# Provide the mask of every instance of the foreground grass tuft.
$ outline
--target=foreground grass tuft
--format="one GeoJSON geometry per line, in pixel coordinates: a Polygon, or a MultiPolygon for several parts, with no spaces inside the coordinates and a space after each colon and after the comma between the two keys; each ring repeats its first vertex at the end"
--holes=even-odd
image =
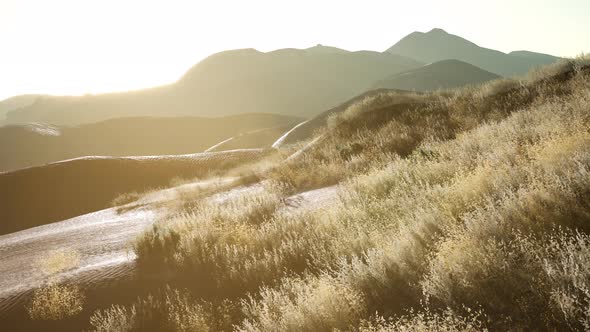
{"type": "Polygon", "coordinates": [[[84,296],[80,289],[76,286],[53,284],[35,290],[32,300],[27,308],[30,318],[34,320],[58,320],[73,316],[81,312],[83,308],[84,296]]]}

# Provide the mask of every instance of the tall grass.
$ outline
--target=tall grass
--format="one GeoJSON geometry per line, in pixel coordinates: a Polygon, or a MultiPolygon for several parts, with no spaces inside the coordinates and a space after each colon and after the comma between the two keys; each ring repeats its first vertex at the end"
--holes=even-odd
{"type": "MultiPolygon", "coordinates": [[[[385,94],[363,102],[331,120],[321,139],[298,160],[278,165],[267,174],[271,184],[265,192],[222,205],[202,203],[156,226],[135,243],[141,275],[164,273],[168,282],[184,289],[196,299],[185,311],[196,310],[206,326],[216,320],[202,310],[202,301],[219,304],[230,315],[222,330],[259,331],[327,331],[331,330],[394,331],[557,330],[590,328],[590,252],[590,82],[587,69],[574,64],[564,70],[527,81],[501,81],[478,88],[427,95],[385,94]],[[339,182],[342,189],[338,201],[325,209],[295,213],[282,213],[286,194],[339,182]],[[239,303],[241,311],[228,310],[239,303]]],[[[122,325],[136,315],[137,307],[117,307],[94,316],[93,325],[122,325]]],[[[166,316],[175,306],[149,306],[150,315],[166,316]]],[[[193,316],[181,314],[178,322],[190,322],[193,316]]]]}

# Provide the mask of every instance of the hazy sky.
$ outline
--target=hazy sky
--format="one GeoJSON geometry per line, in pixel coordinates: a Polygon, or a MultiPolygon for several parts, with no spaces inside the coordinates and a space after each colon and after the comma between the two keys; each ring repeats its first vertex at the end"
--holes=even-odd
{"type": "Polygon", "coordinates": [[[522,49],[564,56],[574,56],[584,51],[590,52],[590,0],[500,0],[486,1],[466,0],[346,1],[297,0],[293,1],[219,0],[186,1],[68,0],[0,0],[0,99],[23,93],[76,94],[135,89],[173,82],[198,61],[211,54],[222,50],[251,47],[264,51],[287,47],[304,48],[320,43],[350,50],[384,50],[412,31],[428,31],[436,26],[483,46],[507,52],[522,49]]]}

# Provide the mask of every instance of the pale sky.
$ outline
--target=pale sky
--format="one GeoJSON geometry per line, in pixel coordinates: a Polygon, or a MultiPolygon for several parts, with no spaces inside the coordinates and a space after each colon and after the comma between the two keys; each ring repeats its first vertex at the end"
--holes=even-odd
{"type": "Polygon", "coordinates": [[[264,51],[290,47],[306,48],[320,43],[349,50],[368,50],[383,51],[409,33],[416,31],[426,32],[437,27],[470,40],[482,46],[506,52],[523,49],[561,56],[575,56],[583,52],[590,52],[590,0],[417,0],[397,1],[393,0],[333,1],[309,0],[284,1],[241,0],[161,1],[139,0],[0,0],[0,99],[24,93],[71,94],[96,93],[144,88],[174,82],[194,64],[213,53],[235,48],[254,48],[264,51]]]}

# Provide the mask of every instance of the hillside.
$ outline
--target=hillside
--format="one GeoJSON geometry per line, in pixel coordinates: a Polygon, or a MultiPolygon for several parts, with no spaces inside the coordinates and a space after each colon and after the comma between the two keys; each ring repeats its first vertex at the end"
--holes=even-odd
{"type": "Polygon", "coordinates": [[[72,127],[44,125],[40,124],[12,125],[0,127],[0,171],[12,170],[72,158],[97,155],[104,156],[176,155],[200,152],[221,141],[231,137],[256,130],[275,128],[275,131],[266,131],[267,135],[252,136],[241,144],[237,141],[232,144],[232,149],[245,148],[261,148],[268,147],[286,130],[302,121],[302,119],[283,115],[265,114],[242,114],[233,116],[211,118],[193,117],[164,118],[146,117],[112,119],[106,121],[72,127]]]}
{"type": "Polygon", "coordinates": [[[367,51],[351,52],[323,46],[318,46],[308,49],[286,49],[265,53],[250,49],[227,51],[210,56],[193,67],[175,84],[138,91],[71,97],[42,97],[32,105],[7,114],[7,123],[41,122],[57,125],[72,125],[100,121],[111,118],[145,116],[220,116],[245,113],[277,113],[294,116],[307,116],[316,114],[321,111],[363,92],[376,81],[384,77],[423,65],[419,62],[399,55],[367,51]]]}
{"type": "MultiPolygon", "coordinates": [[[[298,125],[290,130],[282,139],[279,146],[282,146],[296,143],[312,139],[317,133],[317,131],[326,126],[329,118],[345,111],[352,105],[359,103],[368,98],[388,92],[388,89],[374,89],[376,90],[371,90],[348,100],[334,107],[327,109],[316,116],[298,125]]],[[[410,93],[405,91],[396,91],[400,93],[410,93]]]]}
{"type": "Polygon", "coordinates": [[[468,63],[457,60],[443,60],[398,74],[396,74],[379,81],[375,84],[375,88],[397,89],[401,90],[418,91],[430,91],[440,89],[446,89],[462,87],[468,85],[474,85],[500,78],[500,76],[481,69],[468,63]]]}
{"type": "Polygon", "coordinates": [[[40,95],[29,94],[31,95],[21,95],[13,97],[0,101],[0,126],[5,119],[7,113],[32,104],[39,98],[42,96],[40,95]]]}
{"type": "Polygon", "coordinates": [[[420,32],[414,32],[402,39],[387,50],[385,52],[406,56],[427,63],[437,62],[443,60],[454,59],[466,62],[498,75],[508,77],[525,74],[531,69],[536,66],[549,64],[555,62],[559,58],[548,55],[525,51],[519,51],[508,54],[499,51],[481,47],[472,42],[458,36],[450,34],[440,29],[434,29],[426,33],[420,32]]]}

